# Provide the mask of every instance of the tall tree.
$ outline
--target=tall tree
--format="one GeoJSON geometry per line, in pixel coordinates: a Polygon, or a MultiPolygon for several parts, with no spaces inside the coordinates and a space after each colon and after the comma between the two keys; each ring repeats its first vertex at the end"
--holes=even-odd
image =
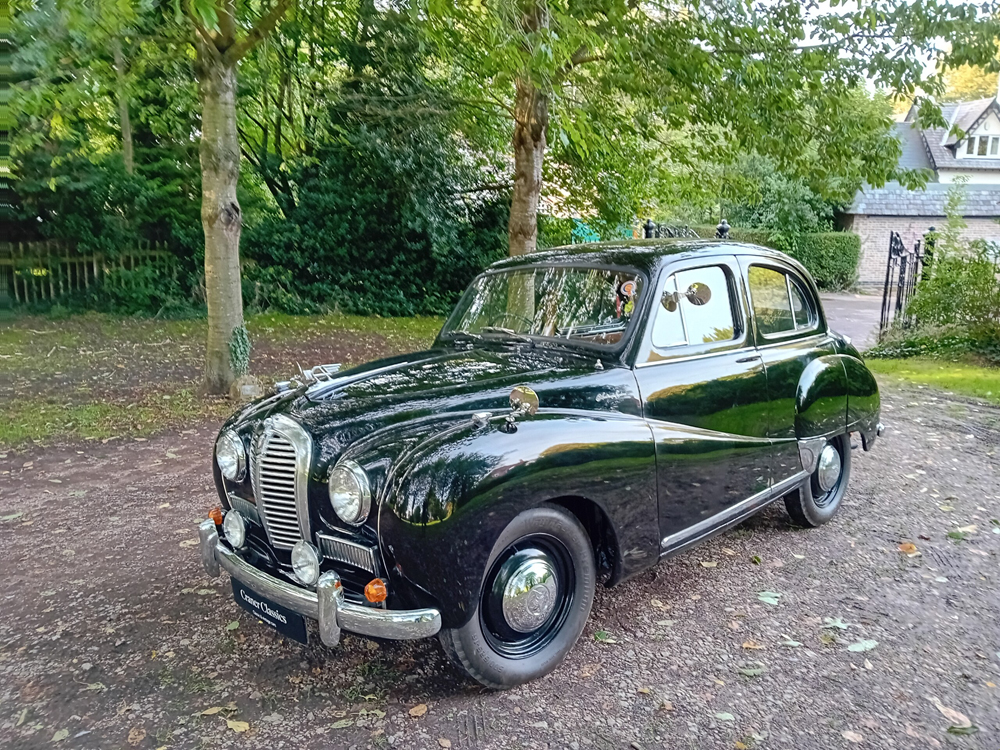
{"type": "MultiPolygon", "coordinates": [[[[514,178],[509,231],[512,256],[533,251],[537,242],[537,215],[550,142],[554,136],[573,147],[583,161],[619,130],[648,138],[687,127],[695,137],[687,146],[693,154],[707,145],[775,157],[783,167],[815,162],[814,148],[823,159],[854,155],[850,129],[828,130],[826,120],[850,106],[852,90],[866,78],[892,91],[911,92],[919,85],[935,93],[942,89],[941,77],[925,73],[928,56],[951,67],[962,63],[984,64],[991,60],[1000,28],[1000,3],[955,4],[939,0],[917,3],[882,0],[805,4],[792,0],[756,3],[731,0],[689,0],[669,3],[652,0],[504,0],[489,4],[476,0],[426,0],[428,14],[436,29],[442,55],[468,73],[467,87],[485,89],[513,122],[511,145],[514,178]],[[939,48],[942,37],[964,41],[949,50],[939,48]],[[618,106],[592,107],[594,100],[618,106]]],[[[863,179],[878,185],[895,174],[898,151],[887,133],[860,164],[863,179]]],[[[924,121],[941,123],[940,112],[929,105],[921,113],[924,121]]]]}
{"type": "Polygon", "coordinates": [[[279,0],[267,10],[264,4],[248,3],[252,10],[260,11],[248,32],[240,33],[236,0],[192,0],[188,8],[188,15],[195,29],[196,69],[202,114],[200,157],[202,173],[202,221],[205,239],[205,283],[208,314],[208,330],[204,378],[208,393],[226,393],[238,371],[249,365],[238,360],[247,353],[238,343],[245,340],[239,252],[242,216],[236,192],[240,166],[240,146],[237,128],[237,66],[241,59],[265,39],[289,8],[292,0],[279,0]]]}

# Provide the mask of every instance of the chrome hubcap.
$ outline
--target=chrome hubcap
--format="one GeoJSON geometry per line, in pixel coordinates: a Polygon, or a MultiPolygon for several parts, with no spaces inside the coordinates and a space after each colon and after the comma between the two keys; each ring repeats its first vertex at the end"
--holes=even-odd
{"type": "Polygon", "coordinates": [[[553,563],[545,553],[538,551],[527,559],[512,558],[508,563],[513,570],[502,570],[501,576],[507,579],[502,596],[502,610],[503,616],[510,628],[521,633],[528,633],[541,627],[549,619],[557,603],[559,587],[553,563]]]}
{"type": "Polygon", "coordinates": [[[835,487],[840,477],[842,469],[842,463],[839,451],[832,444],[827,444],[823,449],[819,457],[816,475],[816,479],[820,489],[824,492],[828,492],[835,487]]]}

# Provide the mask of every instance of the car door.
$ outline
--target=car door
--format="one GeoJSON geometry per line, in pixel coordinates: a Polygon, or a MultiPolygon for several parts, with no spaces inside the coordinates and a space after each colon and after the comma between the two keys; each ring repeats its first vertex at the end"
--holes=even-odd
{"type": "Polygon", "coordinates": [[[722,256],[673,262],[661,272],[635,362],[635,373],[646,419],[654,435],[657,471],[658,507],[662,552],[694,540],[701,529],[711,530],[742,502],[768,489],[770,478],[766,377],[753,341],[742,275],[735,256],[722,256]]]}
{"type": "Polygon", "coordinates": [[[796,394],[803,373],[810,363],[819,357],[836,353],[835,343],[829,333],[814,289],[801,274],[789,265],[770,257],[740,256],[740,262],[743,269],[753,315],[755,341],[765,370],[768,407],[768,421],[767,436],[773,441],[772,474],[774,483],[778,483],[802,470],[796,434],[796,394]]]}

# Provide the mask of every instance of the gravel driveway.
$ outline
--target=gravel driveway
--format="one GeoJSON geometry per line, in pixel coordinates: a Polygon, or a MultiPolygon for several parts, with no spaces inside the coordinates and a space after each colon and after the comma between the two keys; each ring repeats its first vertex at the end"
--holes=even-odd
{"type": "Polygon", "coordinates": [[[0,748],[383,748],[783,748],[1000,748],[1000,458],[1000,410],[914,390],[885,393],[886,436],[870,455],[855,450],[852,487],[836,520],[820,530],[794,530],[778,505],[724,536],[598,596],[586,633],[563,666],[547,679],[504,693],[486,692],[448,667],[436,641],[378,644],[349,636],[338,651],[284,642],[252,621],[232,602],[228,579],[208,580],[198,561],[195,526],[215,499],[210,483],[211,425],[142,441],[91,443],[0,456],[0,748]],[[946,709],[962,713],[979,731],[965,736],[946,731],[963,720],[946,709]],[[907,542],[917,547],[912,557],[899,550],[907,542]]]}

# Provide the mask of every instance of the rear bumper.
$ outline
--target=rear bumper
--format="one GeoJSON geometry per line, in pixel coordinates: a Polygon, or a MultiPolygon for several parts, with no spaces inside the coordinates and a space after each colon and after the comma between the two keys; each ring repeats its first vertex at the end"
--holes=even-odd
{"type": "Polygon", "coordinates": [[[437,609],[387,610],[372,608],[345,601],[344,593],[339,574],[329,571],[321,575],[314,592],[270,575],[254,567],[220,542],[214,522],[206,519],[199,526],[200,548],[203,565],[210,576],[217,577],[222,570],[260,594],[289,609],[318,622],[321,640],[327,646],[337,646],[343,631],[380,638],[399,640],[419,639],[435,635],[441,629],[441,615],[437,609]]]}

